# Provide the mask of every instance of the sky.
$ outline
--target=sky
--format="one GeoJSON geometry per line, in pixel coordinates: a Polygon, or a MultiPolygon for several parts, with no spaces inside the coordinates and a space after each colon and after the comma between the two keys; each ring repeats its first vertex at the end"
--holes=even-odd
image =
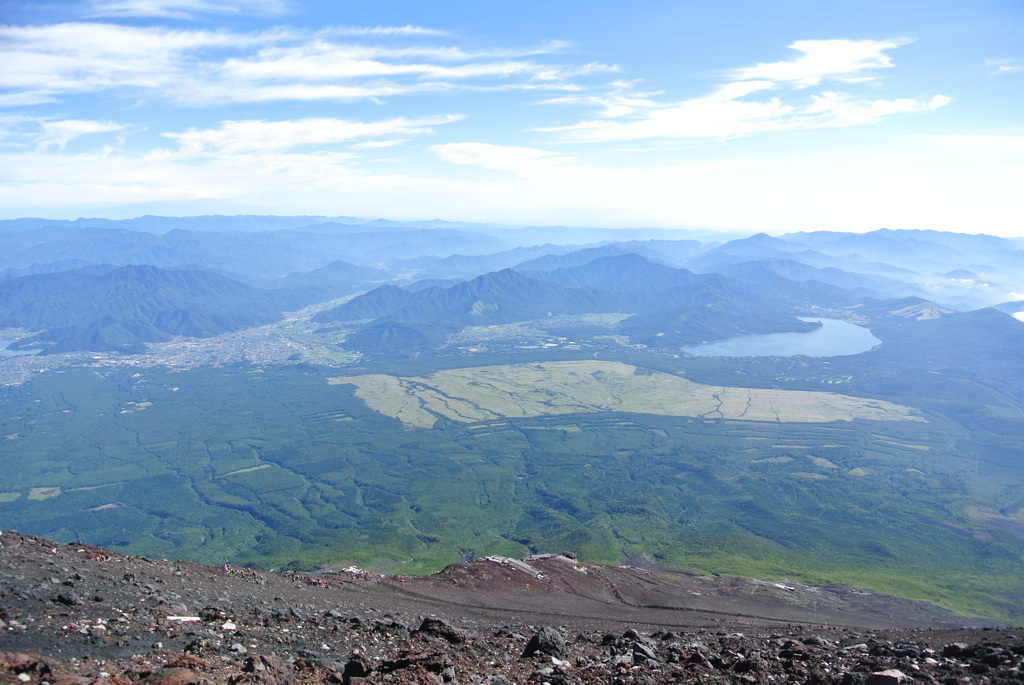
{"type": "Polygon", "coordinates": [[[141,215],[272,214],[582,226],[704,228],[775,233],[816,230],[927,229],[1024,237],[1024,3],[1019,0],[894,0],[839,3],[804,0],[637,0],[631,3],[596,0],[373,0],[107,0],[0,2],[0,218],[128,218],[141,215]]]}

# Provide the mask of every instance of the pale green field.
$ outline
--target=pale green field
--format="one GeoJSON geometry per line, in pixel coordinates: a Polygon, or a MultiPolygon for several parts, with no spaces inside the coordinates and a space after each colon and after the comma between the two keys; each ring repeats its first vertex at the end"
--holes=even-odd
{"type": "Polygon", "coordinates": [[[255,466],[251,467],[237,470],[226,473],[218,477],[222,477],[221,478],[245,473],[249,473],[271,467],[271,464],[262,464],[255,466]]]}
{"type": "Polygon", "coordinates": [[[858,419],[887,420],[922,420],[911,408],[882,401],[851,397],[833,393],[743,388],[704,385],[667,373],[650,371],[619,362],[603,361],[570,361],[451,369],[420,377],[403,377],[375,374],[327,379],[332,384],[355,384],[355,394],[371,408],[414,427],[431,427],[441,417],[465,423],[488,421],[507,417],[520,418],[553,415],[615,411],[661,415],[780,422],[828,422],[858,419]]]}

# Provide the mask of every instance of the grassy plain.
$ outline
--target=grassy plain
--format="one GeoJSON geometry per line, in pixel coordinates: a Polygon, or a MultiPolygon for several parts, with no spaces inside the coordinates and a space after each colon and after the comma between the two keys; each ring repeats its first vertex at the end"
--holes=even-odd
{"type": "Polygon", "coordinates": [[[860,419],[887,421],[922,420],[911,408],[891,403],[823,392],[727,387],[700,384],[669,373],[648,370],[620,362],[594,360],[488,366],[445,370],[424,376],[404,378],[381,374],[329,378],[329,383],[356,385],[355,394],[373,409],[415,427],[431,427],[441,418],[468,423],[500,419],[613,411],[671,416],[760,421],[816,423],[860,419]]]}

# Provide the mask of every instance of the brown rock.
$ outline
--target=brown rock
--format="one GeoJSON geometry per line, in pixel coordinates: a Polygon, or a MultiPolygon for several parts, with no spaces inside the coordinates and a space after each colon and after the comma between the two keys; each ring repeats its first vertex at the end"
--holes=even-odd
{"type": "Polygon", "coordinates": [[[443,619],[432,617],[427,617],[423,621],[415,633],[430,635],[440,637],[452,644],[460,644],[466,642],[468,638],[466,634],[443,619]]]}
{"type": "Polygon", "coordinates": [[[171,667],[173,668],[164,668],[157,672],[155,672],[136,682],[148,685],[200,685],[200,680],[197,674],[189,669],[171,667]]]}
{"type": "Polygon", "coordinates": [[[294,667],[280,657],[268,655],[254,655],[247,659],[241,675],[231,679],[232,685],[289,685],[295,681],[294,667]]]}
{"type": "Polygon", "coordinates": [[[47,681],[51,685],[94,685],[107,682],[106,679],[102,679],[94,678],[72,674],[58,674],[50,677],[47,681]]]}
{"type": "Polygon", "coordinates": [[[0,667],[13,671],[37,674],[45,674],[55,670],[56,663],[54,660],[32,653],[10,652],[0,652],[0,667]]]}

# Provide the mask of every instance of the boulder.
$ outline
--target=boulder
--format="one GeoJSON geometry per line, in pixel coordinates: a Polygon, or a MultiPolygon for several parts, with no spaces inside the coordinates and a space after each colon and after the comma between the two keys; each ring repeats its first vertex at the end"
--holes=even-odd
{"type": "Polygon", "coordinates": [[[523,654],[524,657],[530,657],[538,653],[544,654],[564,660],[566,653],[566,645],[564,636],[556,629],[548,626],[544,626],[535,633],[528,643],[523,654]]]}
{"type": "Polygon", "coordinates": [[[865,685],[901,685],[909,679],[907,675],[900,671],[895,669],[890,669],[870,674],[865,680],[865,685]]]}
{"type": "Polygon", "coordinates": [[[137,682],[147,685],[199,685],[200,681],[199,676],[191,670],[186,668],[175,668],[163,668],[158,671],[147,676],[137,682]]]}
{"type": "Polygon", "coordinates": [[[415,633],[430,635],[440,637],[453,644],[460,644],[467,641],[467,636],[461,631],[443,619],[432,617],[427,617],[423,621],[415,633]]]}

